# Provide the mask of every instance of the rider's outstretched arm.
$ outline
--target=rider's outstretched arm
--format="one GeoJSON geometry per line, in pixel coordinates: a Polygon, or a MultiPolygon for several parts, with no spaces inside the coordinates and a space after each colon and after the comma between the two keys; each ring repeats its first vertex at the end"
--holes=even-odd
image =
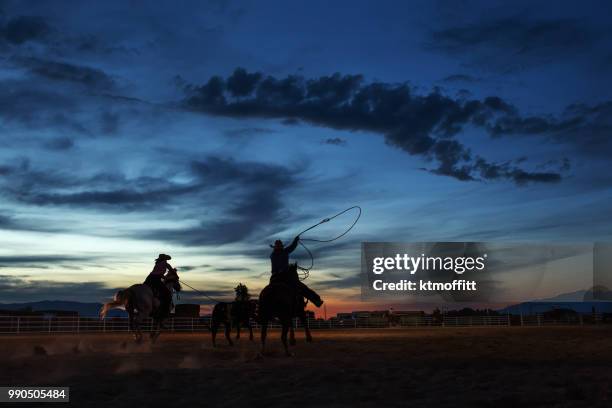
{"type": "Polygon", "coordinates": [[[296,236],[291,244],[287,247],[285,249],[286,252],[289,253],[293,252],[296,248],[298,244],[300,237],[298,236],[300,235],[296,236]]]}

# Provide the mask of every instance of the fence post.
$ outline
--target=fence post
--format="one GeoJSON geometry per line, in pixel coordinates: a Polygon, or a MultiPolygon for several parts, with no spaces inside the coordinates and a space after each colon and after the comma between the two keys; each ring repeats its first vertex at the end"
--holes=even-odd
{"type": "Polygon", "coordinates": [[[17,317],[17,333],[21,332],[20,331],[20,317],[17,317]]]}
{"type": "Polygon", "coordinates": [[[51,330],[51,323],[52,319],[50,317],[48,320],[48,331],[50,334],[51,330]]]}
{"type": "Polygon", "coordinates": [[[103,332],[106,332],[106,320],[104,317],[103,322],[103,332]]]}

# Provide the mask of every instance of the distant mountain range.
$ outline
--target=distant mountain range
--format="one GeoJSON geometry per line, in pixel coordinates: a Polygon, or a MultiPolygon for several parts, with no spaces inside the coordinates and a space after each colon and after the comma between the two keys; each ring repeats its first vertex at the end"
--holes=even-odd
{"type": "MultiPolygon", "coordinates": [[[[571,309],[581,313],[590,313],[594,310],[598,313],[612,313],[612,291],[600,286],[587,290],[581,290],[557,295],[553,297],[524,302],[498,309],[499,313],[520,314],[527,314],[540,313],[559,308],[571,309]]],[[[18,303],[0,303],[0,311],[14,311],[30,309],[34,311],[76,311],[82,317],[98,317],[102,303],[86,303],[73,301],[51,300],[43,301],[18,303]]],[[[124,317],[128,314],[119,308],[109,311],[108,317],[124,317]]]]}
{"type": "Polygon", "coordinates": [[[527,314],[540,313],[555,309],[570,309],[580,313],[590,313],[594,311],[597,313],[612,313],[612,292],[605,287],[601,286],[596,286],[588,290],[580,290],[557,295],[553,297],[524,302],[515,305],[511,305],[499,310],[500,313],[519,314],[527,314]]]}
{"type": "Polygon", "coordinates": [[[586,301],[580,302],[572,301],[568,302],[546,301],[542,301],[540,302],[525,302],[518,304],[509,306],[497,311],[503,314],[511,314],[516,315],[523,314],[527,315],[529,314],[542,313],[556,309],[568,309],[573,310],[579,313],[588,314],[594,311],[597,313],[612,313],[612,302],[608,301],[586,301]]]}
{"type": "MultiPolygon", "coordinates": [[[[102,306],[102,303],[85,303],[73,301],[51,300],[46,300],[45,301],[18,303],[0,303],[0,310],[11,311],[25,310],[29,308],[33,311],[76,311],[80,316],[89,317],[97,317],[102,306]]],[[[108,313],[108,317],[119,317],[126,316],[126,311],[115,309],[108,313]]]]}

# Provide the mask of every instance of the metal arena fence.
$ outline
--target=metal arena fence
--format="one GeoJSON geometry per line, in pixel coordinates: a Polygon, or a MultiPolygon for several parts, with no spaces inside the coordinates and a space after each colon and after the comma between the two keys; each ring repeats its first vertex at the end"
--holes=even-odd
{"type": "MultiPolygon", "coordinates": [[[[556,319],[548,318],[542,314],[523,316],[509,315],[487,316],[445,316],[435,319],[430,316],[400,317],[394,321],[384,318],[372,318],[339,319],[333,318],[328,320],[316,319],[307,319],[309,329],[339,329],[433,327],[484,327],[529,326],[587,325],[599,324],[603,322],[602,316],[594,314],[572,316],[556,319]]],[[[128,318],[120,317],[101,319],[93,317],[81,317],[71,316],[67,317],[45,316],[0,316],[0,334],[55,333],[102,333],[125,332],[129,330],[128,318]]],[[[188,318],[174,317],[165,322],[167,332],[209,332],[211,317],[188,318]]],[[[140,326],[143,331],[151,331],[151,323],[150,319],[140,326]]],[[[303,327],[297,318],[292,322],[295,328],[303,327]]],[[[279,322],[271,322],[269,328],[280,328],[279,322]]],[[[259,329],[259,324],[253,320],[252,325],[255,329],[259,329]]]]}

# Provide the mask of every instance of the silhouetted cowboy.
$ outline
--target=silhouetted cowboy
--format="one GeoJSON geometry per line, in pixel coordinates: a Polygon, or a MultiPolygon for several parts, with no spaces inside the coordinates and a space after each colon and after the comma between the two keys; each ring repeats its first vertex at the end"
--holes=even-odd
{"type": "Polygon", "coordinates": [[[159,299],[160,303],[158,315],[161,317],[165,317],[169,314],[172,294],[168,288],[164,284],[162,280],[167,271],[170,276],[176,274],[176,270],[166,261],[171,260],[171,256],[164,254],[159,254],[158,258],[155,261],[155,265],[153,269],[147,277],[144,283],[150,286],[159,299]]]}
{"type": "Polygon", "coordinates": [[[318,294],[308,287],[296,277],[288,276],[289,260],[289,254],[295,250],[300,239],[298,234],[287,248],[286,248],[281,240],[276,240],[273,247],[273,251],[270,256],[272,269],[272,275],[270,281],[277,280],[283,280],[289,283],[294,284],[303,296],[314,304],[319,307],[324,303],[318,294]]]}

